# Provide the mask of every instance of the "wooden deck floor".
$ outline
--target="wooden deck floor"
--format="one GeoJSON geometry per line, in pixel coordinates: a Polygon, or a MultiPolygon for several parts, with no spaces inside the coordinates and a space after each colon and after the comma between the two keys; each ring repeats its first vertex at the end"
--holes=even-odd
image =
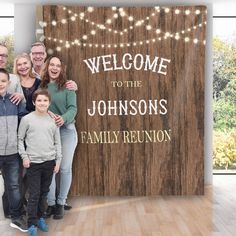
{"type": "MultiPolygon", "coordinates": [[[[67,212],[63,220],[56,221],[52,219],[47,221],[50,227],[50,233],[39,233],[39,235],[62,236],[159,236],[231,236],[235,235],[236,229],[236,175],[228,176],[214,176],[214,181],[213,186],[206,187],[205,196],[175,197],[83,197],[71,198],[69,201],[73,208],[71,211],[67,212]]],[[[27,235],[9,227],[10,220],[5,219],[1,209],[0,216],[0,236],[14,236],[27,235]]],[[[0,195],[2,192],[2,179],[0,182],[0,195]]],[[[2,209],[1,202],[0,207],[2,209]]]]}

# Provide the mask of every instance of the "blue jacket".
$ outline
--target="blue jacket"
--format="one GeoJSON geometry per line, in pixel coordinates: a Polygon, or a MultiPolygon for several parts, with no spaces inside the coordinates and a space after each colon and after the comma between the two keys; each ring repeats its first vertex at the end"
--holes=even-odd
{"type": "Polygon", "coordinates": [[[17,147],[17,137],[18,121],[23,115],[27,114],[27,113],[23,104],[22,102],[18,105],[13,104],[10,100],[10,94],[6,94],[4,97],[0,96],[0,156],[15,154],[18,152],[17,147]]]}

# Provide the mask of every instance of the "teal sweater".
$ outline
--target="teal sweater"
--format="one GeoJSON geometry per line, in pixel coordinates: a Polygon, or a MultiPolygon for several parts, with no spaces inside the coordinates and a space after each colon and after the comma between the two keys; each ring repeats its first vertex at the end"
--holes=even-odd
{"type": "Polygon", "coordinates": [[[77,112],[76,93],[67,89],[58,90],[58,85],[55,83],[49,83],[48,86],[48,90],[52,98],[51,104],[50,105],[49,110],[56,114],[61,115],[65,123],[65,125],[72,123],[75,121],[75,117],[77,112]]]}

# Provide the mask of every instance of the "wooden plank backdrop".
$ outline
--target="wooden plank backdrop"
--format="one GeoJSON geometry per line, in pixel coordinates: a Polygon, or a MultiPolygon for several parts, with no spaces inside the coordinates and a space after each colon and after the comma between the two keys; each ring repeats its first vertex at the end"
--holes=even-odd
{"type": "Polygon", "coordinates": [[[75,155],[73,165],[73,181],[71,189],[72,195],[173,195],[191,195],[204,193],[204,74],[205,48],[206,6],[150,7],[96,7],[92,8],[77,6],[43,6],[43,21],[48,24],[44,28],[45,44],[49,52],[59,56],[66,62],[68,79],[73,79],[78,85],[78,114],[76,120],[79,142],[75,155]],[[145,113],[145,102],[147,106],[147,114],[129,114],[115,115],[103,114],[104,102],[108,107],[108,101],[114,105],[114,101],[122,101],[124,104],[126,99],[128,105],[132,99],[138,102],[141,113],[145,113]],[[85,61],[89,64],[89,58],[94,58],[95,62],[100,55],[100,62],[105,61],[106,65],[99,64],[99,72],[92,73],[85,61]],[[88,109],[92,107],[93,101],[100,102],[102,114],[89,115],[88,109]],[[157,115],[149,111],[149,101],[158,100],[157,115]],[[154,62],[155,57],[159,58],[157,63],[156,70],[149,70],[146,59],[150,58],[150,63],[154,62]],[[122,65],[123,55],[129,53],[124,59],[126,67],[132,62],[131,68],[116,69],[122,65]],[[100,140],[94,141],[94,134],[101,135],[100,140]],[[161,58],[165,58],[162,66],[158,74],[161,58]],[[161,99],[166,100],[167,104],[159,103],[161,99]],[[151,137],[141,135],[149,133],[151,137]],[[143,57],[144,64],[140,64],[143,57]],[[105,54],[110,56],[102,58],[105,54]],[[116,131],[117,139],[114,134],[116,131]]]}

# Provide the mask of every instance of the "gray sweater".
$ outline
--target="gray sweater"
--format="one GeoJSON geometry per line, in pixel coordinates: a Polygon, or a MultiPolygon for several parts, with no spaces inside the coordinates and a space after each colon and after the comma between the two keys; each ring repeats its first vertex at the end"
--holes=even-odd
{"type": "Polygon", "coordinates": [[[44,115],[39,115],[35,112],[31,112],[31,113],[22,118],[19,128],[18,133],[18,147],[20,156],[24,159],[29,159],[33,163],[41,163],[47,161],[54,160],[54,158],[59,165],[62,157],[60,136],[59,129],[56,125],[54,121],[48,114],[44,115]],[[24,141],[26,145],[25,149],[24,141]]]}

